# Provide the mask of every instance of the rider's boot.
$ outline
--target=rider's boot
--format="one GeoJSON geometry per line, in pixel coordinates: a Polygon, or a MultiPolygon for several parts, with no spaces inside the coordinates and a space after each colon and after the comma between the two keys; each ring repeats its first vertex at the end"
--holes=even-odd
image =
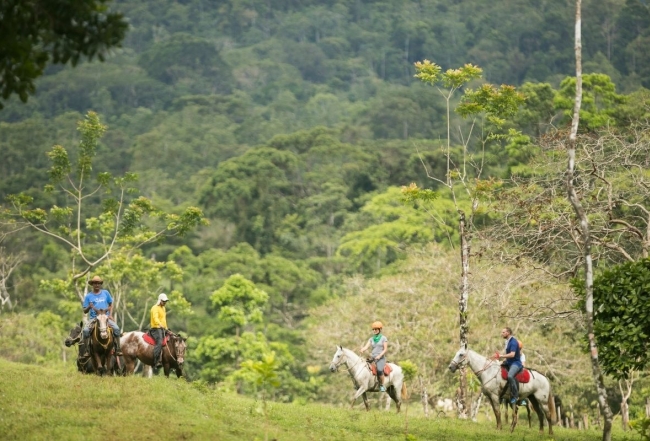
{"type": "Polygon", "coordinates": [[[115,337],[114,341],[115,353],[116,356],[123,356],[123,354],[121,350],[120,342],[120,338],[119,337],[115,337]]]}
{"type": "Polygon", "coordinates": [[[84,336],[83,339],[84,353],[80,356],[83,358],[91,357],[90,356],[90,336],[84,336]]]}

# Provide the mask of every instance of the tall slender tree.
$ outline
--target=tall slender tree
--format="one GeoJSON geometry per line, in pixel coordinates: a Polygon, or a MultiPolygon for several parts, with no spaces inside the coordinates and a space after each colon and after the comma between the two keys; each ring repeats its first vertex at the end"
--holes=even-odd
{"type": "Polygon", "coordinates": [[[591,253],[591,240],[589,220],[574,186],[575,172],[577,135],[579,125],[582,96],[582,61],[581,24],[581,0],[576,0],[575,33],[576,88],[572,122],[567,148],[568,159],[566,181],[566,186],[568,198],[574,210],[579,222],[584,267],[585,299],[585,315],[589,345],[593,379],[596,385],[600,407],[604,417],[603,436],[603,441],[611,441],[611,436],[613,415],[607,400],[607,393],[604,382],[604,378],[598,360],[598,349],[594,332],[593,270],[593,265],[591,253]]]}

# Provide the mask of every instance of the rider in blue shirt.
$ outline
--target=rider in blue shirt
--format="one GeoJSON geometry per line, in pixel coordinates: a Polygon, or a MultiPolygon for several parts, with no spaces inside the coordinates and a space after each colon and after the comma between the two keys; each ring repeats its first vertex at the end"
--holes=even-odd
{"type": "Polygon", "coordinates": [[[523,368],[520,356],[521,356],[519,343],[516,338],[512,334],[512,330],[508,327],[504,327],[501,332],[501,336],[506,340],[504,354],[496,354],[494,359],[503,359],[502,365],[508,370],[508,376],[507,381],[510,388],[511,395],[510,403],[515,404],[518,400],[518,386],[516,376],[523,368]]]}
{"type": "MultiPolygon", "coordinates": [[[[90,333],[90,329],[97,316],[97,312],[102,309],[107,311],[108,318],[108,325],[112,328],[115,342],[116,355],[121,356],[120,339],[121,333],[120,329],[111,316],[112,310],[113,299],[108,290],[102,289],[103,281],[99,276],[94,276],[89,283],[92,287],[92,291],[87,293],[85,297],[82,305],[84,313],[89,313],[89,320],[84,327],[83,332],[85,341],[89,343],[90,333]]],[[[90,348],[89,344],[85,347],[90,348]]]]}

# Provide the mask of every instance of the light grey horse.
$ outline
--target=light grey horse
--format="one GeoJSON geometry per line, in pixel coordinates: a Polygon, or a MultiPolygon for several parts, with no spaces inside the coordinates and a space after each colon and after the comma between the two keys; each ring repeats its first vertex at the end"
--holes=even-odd
{"type": "MultiPolygon", "coordinates": [[[[351,404],[351,408],[359,396],[362,396],[367,410],[370,410],[366,392],[379,392],[379,386],[377,378],[373,375],[368,362],[353,351],[338,345],[330,366],[330,372],[336,372],[341,365],[345,365],[348,372],[352,378],[354,384],[357,389],[354,395],[351,404]]],[[[384,385],[388,394],[396,404],[397,412],[399,412],[403,400],[407,395],[407,391],[402,370],[399,366],[393,363],[386,363],[391,367],[391,372],[384,380],[384,385]]]]}
{"type": "MultiPolygon", "coordinates": [[[[503,389],[507,387],[507,381],[502,378],[500,364],[473,351],[463,347],[456,354],[448,368],[454,373],[460,365],[467,363],[480,381],[484,395],[490,400],[497,422],[497,429],[501,429],[501,415],[499,401],[503,389]]],[[[550,383],[548,379],[540,373],[529,369],[531,376],[529,383],[519,383],[519,398],[529,400],[538,417],[540,424],[540,432],[543,432],[544,416],[548,422],[549,436],[553,434],[552,426],[556,419],[555,405],[550,383]]],[[[514,406],[513,419],[511,426],[511,433],[517,424],[517,413],[516,406],[514,406]]],[[[506,390],[504,395],[509,397],[509,390],[506,390]]]]}

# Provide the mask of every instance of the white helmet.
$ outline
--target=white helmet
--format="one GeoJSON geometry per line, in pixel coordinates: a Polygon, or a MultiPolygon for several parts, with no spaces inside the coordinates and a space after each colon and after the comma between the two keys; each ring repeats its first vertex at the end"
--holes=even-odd
{"type": "Polygon", "coordinates": [[[158,301],[160,302],[161,301],[167,302],[168,300],[168,298],[166,294],[165,293],[161,293],[158,297],[158,301]]]}

